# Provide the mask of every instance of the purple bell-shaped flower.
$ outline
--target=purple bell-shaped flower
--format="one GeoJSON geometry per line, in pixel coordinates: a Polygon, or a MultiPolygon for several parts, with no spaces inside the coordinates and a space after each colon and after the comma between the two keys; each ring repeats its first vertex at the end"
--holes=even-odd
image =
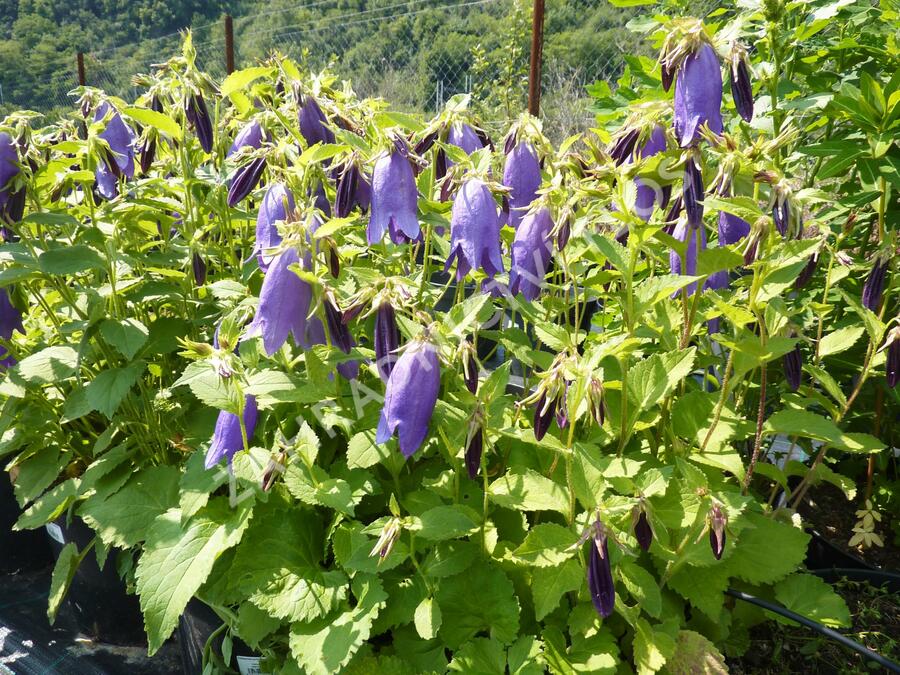
{"type": "MultiPolygon", "coordinates": [[[[661,203],[664,198],[662,194],[658,194],[658,188],[650,186],[637,177],[635,183],[637,190],[635,202],[635,211],[638,216],[645,221],[649,220],[657,200],[658,195],[661,203]]],[[[665,131],[660,125],[655,126],[646,142],[638,149],[638,157],[647,158],[666,151],[666,140],[665,131]]]]}
{"type": "Polygon", "coordinates": [[[367,238],[370,245],[382,241],[385,231],[389,232],[392,241],[397,244],[418,239],[421,233],[417,213],[417,204],[418,194],[413,171],[405,151],[395,147],[394,151],[378,160],[375,165],[373,173],[370,212],[370,218],[367,230],[367,238]]]}
{"type": "MultiPolygon", "coordinates": [[[[208,469],[215,467],[223,458],[227,458],[228,465],[230,466],[234,455],[244,449],[243,437],[241,431],[240,420],[238,416],[230,412],[220,411],[216,424],[211,443],[206,455],[205,466],[208,469]]],[[[255,397],[246,395],[243,417],[246,434],[249,441],[255,431],[258,415],[258,409],[255,397]]]]}
{"type": "Polygon", "coordinates": [[[521,292],[527,301],[533,301],[539,296],[549,262],[552,256],[551,242],[550,238],[553,225],[549,209],[544,207],[528,214],[522,221],[517,229],[511,252],[510,291],[513,295],[521,292]]]}
{"type": "Polygon", "coordinates": [[[315,98],[311,95],[307,95],[299,112],[299,124],[301,134],[310,146],[316,143],[333,144],[335,140],[334,134],[328,125],[327,118],[315,98]]]}
{"type": "Polygon", "coordinates": [[[312,298],[312,290],[309,284],[301,279],[289,267],[300,262],[299,254],[295,248],[291,247],[286,249],[275,258],[266,272],[260,292],[259,304],[256,315],[251,326],[251,334],[261,334],[266,355],[272,356],[285,342],[289,334],[293,334],[296,344],[304,344],[306,337],[307,319],[312,298]]]}
{"type": "MultiPolygon", "coordinates": [[[[109,149],[107,156],[98,163],[95,173],[98,192],[106,199],[113,199],[118,193],[118,176],[124,176],[130,179],[134,174],[134,146],[136,139],[134,132],[125,123],[118,112],[114,112],[108,121],[105,129],[99,136],[107,142],[109,149]]],[[[103,119],[112,108],[108,102],[104,101],[96,110],[94,118],[95,122],[103,119]]]]}
{"type": "Polygon", "coordinates": [[[681,147],[687,147],[695,144],[700,137],[700,128],[706,123],[710,130],[718,134],[722,133],[723,127],[721,112],[723,84],[719,59],[712,46],[704,41],[695,52],[687,56],[678,71],[675,85],[674,106],[674,125],[676,136],[681,147]]]}
{"type": "Polygon", "coordinates": [[[258,149],[260,148],[264,138],[263,130],[260,124],[257,120],[252,120],[242,128],[236,137],[226,156],[230,156],[242,148],[247,147],[258,149]]]}
{"type": "Polygon", "coordinates": [[[511,189],[508,199],[508,224],[517,229],[525,216],[526,212],[535,198],[541,183],[541,175],[540,164],[534,147],[528,141],[521,141],[508,151],[503,176],[503,185],[511,189]]]}
{"type": "MultiPolygon", "coordinates": [[[[0,338],[9,341],[12,337],[12,333],[16,330],[24,334],[24,328],[22,320],[22,315],[18,308],[12,304],[7,288],[0,288],[0,338]]],[[[7,368],[13,366],[16,362],[15,358],[6,350],[0,347],[0,367],[7,368]]]]}
{"type": "Polygon", "coordinates": [[[457,265],[456,279],[461,279],[473,269],[482,268],[490,279],[503,270],[502,258],[500,248],[500,230],[501,226],[496,203],[490,190],[485,183],[478,179],[472,178],[464,183],[454,199],[451,215],[451,250],[444,268],[448,270],[456,259],[457,265]]]}
{"type": "Polygon", "coordinates": [[[15,142],[7,132],[0,132],[0,210],[5,209],[6,205],[10,198],[10,193],[9,184],[12,179],[19,174],[20,170],[18,163],[18,155],[15,142]]]}
{"type": "Polygon", "coordinates": [[[270,260],[263,252],[281,243],[281,238],[277,230],[276,223],[287,219],[289,213],[293,211],[295,207],[294,198],[284,183],[275,183],[270,186],[261,202],[257,219],[254,252],[257,256],[260,268],[265,272],[268,268],[270,260]]]}

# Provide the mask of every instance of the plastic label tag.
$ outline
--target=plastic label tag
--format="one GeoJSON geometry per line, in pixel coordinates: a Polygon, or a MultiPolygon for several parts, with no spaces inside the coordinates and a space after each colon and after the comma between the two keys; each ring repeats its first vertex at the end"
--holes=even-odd
{"type": "Polygon", "coordinates": [[[259,657],[241,656],[237,655],[236,658],[239,671],[241,675],[266,675],[260,669],[260,663],[261,659],[259,657]]]}
{"type": "Polygon", "coordinates": [[[62,545],[66,544],[63,533],[60,527],[55,523],[48,523],[45,527],[50,537],[62,545]]]}

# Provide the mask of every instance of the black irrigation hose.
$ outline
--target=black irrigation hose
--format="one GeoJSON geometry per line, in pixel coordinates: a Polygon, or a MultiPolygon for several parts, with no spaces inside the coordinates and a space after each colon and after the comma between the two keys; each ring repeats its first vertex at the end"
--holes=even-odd
{"type": "Polygon", "coordinates": [[[832,629],[778,605],[737,590],[729,588],[725,592],[731,596],[758,606],[801,624],[829,638],[858,653],[868,659],[874,661],[891,672],[900,674],[900,665],[880,655],[861,644],[832,629]]]}

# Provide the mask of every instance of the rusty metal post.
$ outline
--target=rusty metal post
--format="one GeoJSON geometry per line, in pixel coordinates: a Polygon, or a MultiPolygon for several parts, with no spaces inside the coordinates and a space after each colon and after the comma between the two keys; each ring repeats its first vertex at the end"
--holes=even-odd
{"type": "Polygon", "coordinates": [[[231,74],[235,70],[234,61],[234,48],[233,27],[233,23],[231,15],[225,15],[225,41],[226,63],[226,68],[227,74],[231,74]]]}
{"type": "Polygon", "coordinates": [[[539,112],[541,89],[541,75],[543,40],[544,10],[544,0],[533,0],[533,19],[530,63],[528,108],[530,115],[537,116],[539,112]]]}
{"type": "Polygon", "coordinates": [[[84,54],[80,50],[77,54],[77,68],[78,84],[81,86],[86,86],[86,78],[84,60],[84,54]]]}

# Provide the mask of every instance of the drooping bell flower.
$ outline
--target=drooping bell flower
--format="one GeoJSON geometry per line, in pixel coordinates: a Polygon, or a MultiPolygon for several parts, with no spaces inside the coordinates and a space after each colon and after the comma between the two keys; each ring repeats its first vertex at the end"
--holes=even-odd
{"type": "Polygon", "coordinates": [[[387,383],[384,403],[377,431],[376,443],[384,443],[397,433],[399,439],[401,453],[408,458],[416,452],[425,440],[440,388],[440,373],[437,353],[434,345],[426,340],[417,340],[408,347],[397,361],[387,383]]]}
{"type": "Polygon", "coordinates": [[[797,391],[801,383],[802,375],[802,352],[801,354],[799,344],[783,356],[783,364],[786,381],[792,391],[797,391]]]}
{"type": "MultiPolygon", "coordinates": [[[[99,161],[95,173],[97,188],[102,197],[112,200],[118,193],[118,177],[123,176],[130,179],[134,174],[134,150],[135,136],[133,131],[124,122],[118,112],[113,112],[104,130],[99,136],[108,143],[109,149],[105,157],[99,161]]],[[[94,122],[104,119],[112,108],[108,102],[104,101],[95,111],[94,122]]]]}
{"type": "Polygon", "coordinates": [[[306,95],[298,115],[300,131],[309,146],[319,143],[326,144],[333,144],[335,140],[334,132],[329,128],[327,118],[316,100],[312,95],[306,95]]]}
{"type": "Polygon", "coordinates": [[[539,441],[543,439],[549,429],[550,425],[555,418],[558,401],[556,397],[548,398],[542,395],[536,404],[534,413],[533,430],[535,439],[539,441]]]}
{"type": "Polygon", "coordinates": [[[289,213],[293,211],[295,207],[294,198],[284,183],[273,183],[268,189],[260,205],[256,226],[254,250],[257,256],[260,268],[265,272],[269,265],[269,258],[263,253],[267,249],[273,248],[282,242],[278,233],[276,223],[287,219],[289,213]]]}
{"type": "MultiPolygon", "coordinates": [[[[687,242],[687,247],[684,259],[674,249],[670,251],[670,270],[672,274],[692,276],[696,274],[698,252],[707,248],[704,227],[691,227],[684,217],[678,221],[672,236],[682,242],[687,242]]],[[[697,285],[695,281],[687,287],[687,295],[693,295],[696,290],[697,285]]],[[[676,291],[672,297],[677,298],[682,291],[676,291]]]]}
{"type": "Polygon", "coordinates": [[[376,311],[374,331],[374,341],[377,369],[382,381],[387,382],[398,358],[397,351],[400,341],[400,334],[393,306],[386,300],[381,302],[376,311]]]}
{"type": "Polygon", "coordinates": [[[698,141],[702,125],[707,124],[710,130],[717,134],[722,133],[723,123],[721,114],[722,96],[722,74],[718,56],[712,46],[704,41],[696,51],[686,57],[678,71],[675,84],[674,107],[674,125],[676,136],[681,147],[689,147],[698,141]]]}
{"type": "Polygon", "coordinates": [[[533,301],[539,296],[549,262],[552,255],[550,235],[554,225],[548,208],[543,207],[526,215],[517,229],[511,251],[510,292],[514,295],[521,292],[527,301],[533,301]]]}
{"type": "Polygon", "coordinates": [[[324,311],[332,345],[338,348],[345,353],[349,353],[353,345],[353,339],[346,324],[342,322],[342,314],[336,305],[330,298],[326,298],[323,303],[324,311]]]}
{"type": "Polygon", "coordinates": [[[203,150],[208,153],[212,152],[213,142],[213,133],[212,122],[204,98],[198,94],[192,94],[187,100],[185,107],[186,118],[197,137],[203,150]]]}
{"type": "Polygon", "coordinates": [[[718,241],[720,246],[732,245],[737,243],[749,235],[750,231],[750,224],[743,219],[733,214],[720,210],[718,220],[718,241]]]}
{"type": "Polygon", "coordinates": [[[479,424],[471,433],[467,440],[467,445],[465,451],[465,464],[469,478],[473,480],[477,478],[483,452],[483,429],[479,424]]]}
{"type": "Polygon", "coordinates": [[[266,157],[257,157],[236,171],[228,192],[227,203],[229,207],[234,207],[241,201],[250,194],[259,182],[266,165],[266,157]]]}
{"type": "Polygon", "coordinates": [[[634,535],[640,547],[644,552],[648,551],[651,545],[653,537],[653,531],[648,519],[646,511],[642,506],[638,506],[633,513],[633,529],[634,535]]]}
{"type": "MultiPolygon", "coordinates": [[[[221,410],[216,423],[211,443],[206,455],[205,468],[210,469],[216,466],[225,457],[230,468],[234,454],[244,449],[243,437],[239,417],[232,413],[221,410]]],[[[244,425],[248,441],[253,436],[258,418],[258,409],[255,397],[251,395],[246,395],[243,413],[244,425]]]]}
{"type": "Polygon", "coordinates": [[[732,54],[730,70],[730,83],[733,100],[737,111],[741,118],[748,123],[752,120],[754,109],[750,71],[747,61],[746,49],[736,48],[732,54]]]}
{"type": "MultiPolygon", "coordinates": [[[[312,317],[307,323],[307,327],[304,338],[298,344],[305,349],[309,349],[316,345],[326,345],[327,342],[324,325],[318,317],[312,317]]],[[[358,376],[359,368],[359,364],[356,359],[339,362],[336,367],[339,374],[347,380],[355,380],[358,376]]],[[[355,340],[350,336],[348,331],[347,338],[349,341],[349,347],[344,353],[348,353],[352,348],[356,346],[355,340]]],[[[332,344],[338,346],[335,341],[332,337],[332,344]]]]}
{"type": "Polygon", "coordinates": [[[207,276],[207,265],[205,261],[199,253],[194,252],[192,256],[192,268],[195,284],[199,287],[205,284],[207,276]]]}
{"type": "Polygon", "coordinates": [[[367,240],[370,245],[382,241],[385,231],[389,232],[392,241],[397,244],[418,239],[421,233],[417,213],[417,189],[412,168],[408,159],[405,145],[397,144],[391,153],[380,158],[376,163],[373,171],[370,216],[367,231],[367,240]]]}
{"type": "MultiPolygon", "coordinates": [[[[7,288],[0,288],[0,337],[7,341],[11,340],[13,331],[17,330],[24,334],[24,328],[22,320],[22,315],[18,308],[12,304],[7,288]]],[[[15,358],[6,350],[0,347],[0,367],[7,368],[12,367],[16,362],[15,358]]]]}
{"type": "Polygon", "coordinates": [[[598,426],[602,427],[605,420],[606,412],[604,398],[604,394],[602,382],[598,378],[592,377],[589,384],[588,393],[588,398],[589,410],[592,417],[598,426]]]}
{"type": "Polygon", "coordinates": [[[477,392],[479,380],[479,370],[476,358],[476,351],[473,344],[470,339],[467,339],[462,348],[463,374],[465,384],[468,391],[473,395],[477,392]]]}
{"type": "Polygon", "coordinates": [[[794,283],[794,288],[798,290],[806,286],[812,278],[816,270],[820,252],[818,249],[809,257],[807,264],[800,273],[794,283]]]}
{"type": "Polygon", "coordinates": [[[876,313],[880,304],[885,284],[890,258],[884,254],[880,254],[875,257],[872,268],[864,284],[862,296],[862,302],[863,306],[876,313]]]}
{"type": "Polygon", "coordinates": [[[900,327],[895,327],[889,333],[882,350],[887,349],[885,368],[887,384],[891,388],[895,388],[900,380],[900,327]]]}
{"type": "Polygon", "coordinates": [[[237,135],[233,143],[228,151],[227,156],[230,156],[242,148],[247,147],[257,149],[261,147],[264,137],[263,129],[257,120],[252,120],[243,127],[237,135]]]}
{"type": "Polygon", "coordinates": [[[471,178],[466,181],[455,196],[451,213],[451,246],[449,255],[445,265],[445,272],[456,260],[457,264],[456,276],[459,281],[472,270],[480,268],[491,278],[504,270],[500,248],[500,221],[495,200],[486,184],[479,179],[471,178]]]}
{"type": "Polygon", "coordinates": [[[724,551],[726,540],[726,535],[727,517],[718,503],[714,503],[710,510],[708,517],[709,539],[713,554],[717,560],[720,560],[724,551]]]}
{"type": "Polygon", "coordinates": [[[587,570],[587,581],[592,603],[597,613],[603,618],[607,618],[612,614],[615,603],[615,591],[608,549],[608,535],[606,529],[601,522],[598,513],[597,517],[588,527],[586,533],[582,536],[582,540],[587,539],[589,547],[587,570]]]}
{"type": "MultiPolygon", "coordinates": [[[[22,219],[25,207],[26,187],[22,186],[21,188],[13,192],[9,197],[5,205],[0,210],[4,223],[19,223],[22,219]]],[[[11,235],[11,230],[4,224],[0,229],[0,238],[6,241],[13,241],[18,239],[11,235]]]]}
{"type": "Polygon", "coordinates": [[[355,161],[349,165],[338,178],[337,183],[334,213],[335,217],[342,218],[349,216],[354,207],[358,206],[363,213],[368,210],[371,196],[371,187],[364,177],[355,161]]]}
{"type": "MultiPolygon", "coordinates": [[[[472,127],[467,124],[457,122],[452,124],[448,133],[447,142],[463,150],[468,156],[484,147],[482,141],[472,127]]],[[[452,161],[447,163],[452,165],[452,161]]]]}
{"type": "Polygon", "coordinates": [[[503,185],[511,189],[508,198],[508,224],[514,228],[518,228],[531,204],[534,200],[541,183],[541,175],[540,164],[534,147],[528,141],[520,141],[507,154],[506,162],[503,175],[503,185]]]}
{"type": "Polygon", "coordinates": [[[640,134],[640,128],[626,128],[615,137],[608,150],[608,153],[617,166],[621,165],[631,158],[640,134]]]}
{"type": "Polygon", "coordinates": [[[262,334],[264,350],[269,357],[273,354],[285,343],[289,334],[293,334],[296,344],[302,344],[306,338],[307,318],[312,297],[312,290],[308,283],[299,278],[289,267],[300,263],[299,253],[291,246],[275,257],[266,272],[260,292],[259,305],[251,327],[250,335],[262,334]]]}
{"type": "MultiPolygon", "coordinates": [[[[656,188],[646,184],[639,178],[635,178],[635,183],[637,190],[635,202],[635,211],[638,216],[645,221],[650,219],[658,196],[656,188]]],[[[656,125],[644,145],[639,148],[637,153],[640,158],[648,158],[666,150],[666,140],[665,131],[661,126],[656,125]]],[[[661,203],[665,195],[659,195],[661,203]]],[[[662,202],[659,207],[663,208],[662,202]]]]}
{"type": "Polygon", "coordinates": [[[788,198],[782,194],[778,194],[773,205],[773,209],[772,213],[775,226],[778,231],[783,237],[787,235],[790,222],[790,204],[788,198]]]}
{"type": "Polygon", "coordinates": [[[4,208],[7,202],[10,198],[10,188],[9,184],[12,179],[19,174],[20,170],[18,163],[18,155],[15,142],[7,132],[0,132],[0,208],[4,208]]]}
{"type": "Polygon", "coordinates": [[[688,222],[692,227],[699,227],[702,223],[704,208],[704,188],[701,170],[693,153],[690,153],[686,159],[683,182],[682,199],[688,222]]]}

